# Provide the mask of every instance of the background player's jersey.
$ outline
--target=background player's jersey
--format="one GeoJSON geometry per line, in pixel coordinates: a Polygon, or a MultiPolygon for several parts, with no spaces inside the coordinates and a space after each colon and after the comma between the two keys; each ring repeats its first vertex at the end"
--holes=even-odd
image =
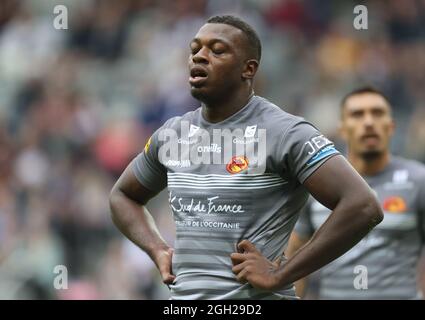
{"type": "Polygon", "coordinates": [[[177,280],[170,287],[172,299],[275,299],[296,298],[293,284],[273,293],[255,289],[249,284],[239,284],[233,274],[230,254],[236,251],[236,244],[243,239],[248,239],[269,259],[273,260],[282,255],[301,209],[307,200],[308,194],[302,183],[325,161],[338,153],[331,142],[319,133],[317,129],[303,119],[289,114],[261,97],[253,96],[244,108],[222,122],[210,123],[203,118],[200,108],[181,117],[172,118],[153,134],[142,153],[135,158],[132,165],[136,177],[147,188],[158,191],[168,186],[170,204],[176,225],[176,237],[172,268],[177,280]]]}
{"type": "MultiPolygon", "coordinates": [[[[353,248],[342,256],[320,270],[320,298],[325,299],[413,299],[418,297],[416,277],[417,264],[420,256],[422,244],[421,238],[425,233],[425,166],[417,162],[397,157],[393,157],[387,168],[379,174],[364,178],[375,192],[384,211],[384,220],[353,248]]],[[[295,230],[301,237],[310,237],[327,219],[332,212],[311,197],[296,224],[295,230]]]]}

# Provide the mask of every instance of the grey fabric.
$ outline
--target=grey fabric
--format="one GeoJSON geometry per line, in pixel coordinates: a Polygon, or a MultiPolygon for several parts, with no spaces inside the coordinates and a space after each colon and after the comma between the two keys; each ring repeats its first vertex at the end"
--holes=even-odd
{"type": "Polygon", "coordinates": [[[133,160],[133,170],[140,183],[153,190],[161,190],[167,183],[170,203],[176,225],[175,253],[173,257],[173,271],[176,276],[175,284],[170,286],[172,299],[296,299],[293,284],[274,292],[266,292],[254,289],[250,284],[239,284],[231,270],[230,254],[235,251],[236,244],[243,239],[249,239],[269,259],[273,260],[282,255],[299,213],[307,200],[308,194],[302,183],[330,157],[339,154],[331,142],[321,135],[317,129],[303,119],[288,114],[262,97],[253,96],[244,108],[220,123],[209,123],[202,117],[201,108],[170,120],[154,133],[149,147],[133,160]],[[243,135],[234,138],[210,139],[213,134],[226,129],[235,132],[237,128],[243,135]],[[190,156],[193,151],[199,151],[214,163],[210,164],[193,162],[190,156]],[[246,157],[247,167],[238,172],[231,165],[233,157],[246,157]],[[175,159],[163,150],[178,150],[175,159]],[[233,147],[230,155],[226,150],[226,143],[233,147]],[[220,163],[213,162],[213,158],[220,159],[220,163]],[[241,154],[239,147],[245,148],[241,154]]]}

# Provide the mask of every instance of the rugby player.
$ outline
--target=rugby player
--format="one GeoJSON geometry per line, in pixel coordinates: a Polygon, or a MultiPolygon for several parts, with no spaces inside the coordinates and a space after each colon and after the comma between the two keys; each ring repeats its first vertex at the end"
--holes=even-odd
{"type": "Polygon", "coordinates": [[[216,16],[211,18],[199,30],[191,42],[188,64],[191,95],[201,102],[201,107],[180,117],[171,118],[151,136],[144,149],[127,167],[112,189],[110,196],[112,219],[125,236],[150,255],[170,291],[171,299],[296,299],[293,282],[315,271],[346,252],[382,220],[383,215],[376,198],[366,183],[328,139],[311,124],[303,119],[287,113],[269,101],[253,93],[253,82],[261,57],[261,43],[255,31],[245,22],[235,16],[216,16]],[[310,194],[334,212],[304,248],[288,261],[283,253],[300,211],[310,194]],[[165,242],[145,206],[148,201],[167,186],[169,194],[169,201],[176,227],[176,240],[173,247],[165,242]]]}
{"type": "MultiPolygon", "coordinates": [[[[361,87],[347,94],[341,102],[341,133],[348,146],[348,159],[376,193],[384,213],[384,220],[351,250],[322,269],[319,275],[319,298],[324,299],[414,299],[422,296],[417,287],[416,272],[423,245],[425,230],[425,166],[419,162],[392,155],[390,151],[390,143],[395,127],[390,103],[383,93],[372,87],[361,87]]],[[[296,250],[304,245],[328,217],[331,212],[315,200],[311,198],[300,216],[289,244],[287,253],[290,257],[296,250]]],[[[307,278],[297,282],[297,291],[300,296],[305,296],[307,289],[307,278]]]]}

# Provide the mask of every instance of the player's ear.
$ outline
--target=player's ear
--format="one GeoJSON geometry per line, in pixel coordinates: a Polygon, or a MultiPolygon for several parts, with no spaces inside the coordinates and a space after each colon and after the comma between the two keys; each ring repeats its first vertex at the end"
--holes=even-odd
{"type": "Polygon", "coordinates": [[[246,80],[251,79],[253,79],[258,69],[259,64],[257,60],[253,59],[251,59],[246,61],[244,67],[243,71],[241,75],[242,79],[246,80]]]}

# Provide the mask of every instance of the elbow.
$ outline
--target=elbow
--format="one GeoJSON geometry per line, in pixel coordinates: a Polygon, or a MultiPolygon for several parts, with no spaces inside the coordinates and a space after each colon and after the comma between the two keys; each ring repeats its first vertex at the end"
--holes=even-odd
{"type": "Polygon", "coordinates": [[[361,205],[361,210],[360,208],[361,215],[364,219],[366,224],[371,228],[373,228],[380,223],[381,223],[384,218],[384,214],[380,205],[376,197],[371,193],[370,195],[364,198],[361,205]]]}
{"type": "Polygon", "coordinates": [[[117,192],[116,188],[114,187],[110,190],[109,197],[108,197],[110,209],[112,210],[113,205],[116,200],[115,200],[117,192]]]}
{"type": "Polygon", "coordinates": [[[118,212],[116,208],[117,208],[120,196],[119,193],[120,193],[114,186],[111,191],[108,198],[109,202],[110,216],[113,223],[116,224],[117,216],[117,212],[118,212]]]}
{"type": "Polygon", "coordinates": [[[121,225],[128,223],[135,211],[139,206],[140,204],[129,197],[117,186],[114,186],[111,191],[108,199],[109,201],[110,217],[112,221],[119,229],[121,225]]]}

